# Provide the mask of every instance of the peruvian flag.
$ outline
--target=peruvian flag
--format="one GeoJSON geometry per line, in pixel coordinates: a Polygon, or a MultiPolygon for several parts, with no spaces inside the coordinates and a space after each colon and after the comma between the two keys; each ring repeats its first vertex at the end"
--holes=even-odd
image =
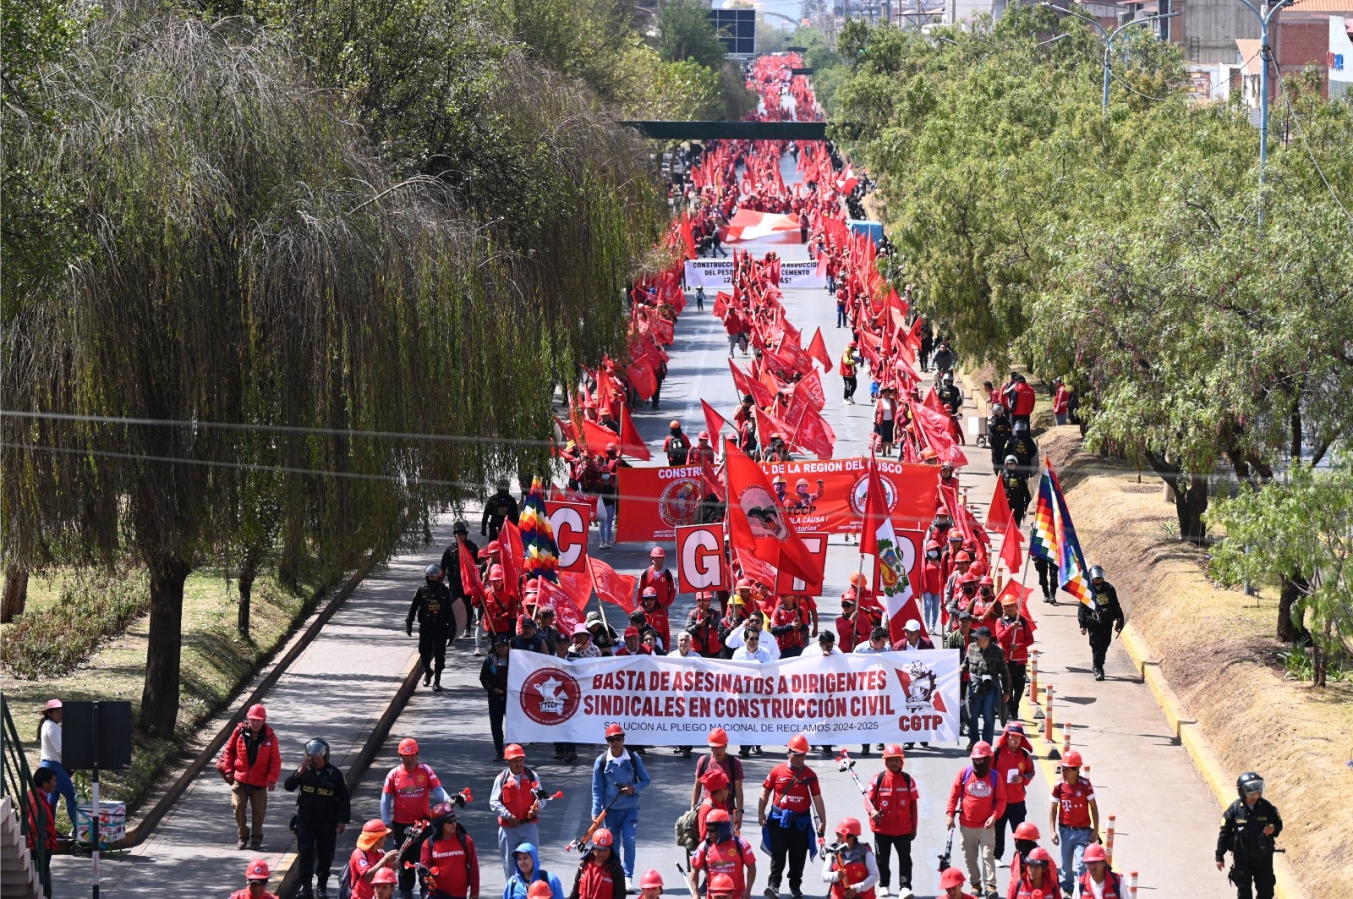
{"type": "Polygon", "coordinates": [[[861,555],[871,555],[875,561],[874,590],[881,600],[889,622],[890,637],[894,641],[901,640],[907,616],[922,620],[907,572],[907,562],[902,545],[894,530],[884,487],[878,471],[876,460],[871,457],[860,545],[861,555]]]}
{"type": "Polygon", "coordinates": [[[729,528],[733,545],[742,548],[754,548],[757,557],[768,562],[773,559],[777,567],[806,581],[816,580],[814,557],[789,522],[784,509],[777,499],[761,467],[740,450],[732,440],[725,440],[725,450],[729,528]]]}

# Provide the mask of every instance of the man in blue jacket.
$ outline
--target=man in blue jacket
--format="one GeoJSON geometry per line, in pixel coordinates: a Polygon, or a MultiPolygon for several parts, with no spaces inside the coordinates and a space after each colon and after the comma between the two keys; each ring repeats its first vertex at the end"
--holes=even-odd
{"type": "Polygon", "coordinates": [[[594,764],[592,782],[592,815],[594,819],[605,809],[609,808],[605,823],[612,833],[620,838],[624,871],[627,881],[632,880],[634,875],[636,833],[639,809],[639,793],[648,787],[651,780],[640,758],[624,749],[625,733],[620,724],[611,724],[606,730],[607,750],[599,756],[594,764]]]}

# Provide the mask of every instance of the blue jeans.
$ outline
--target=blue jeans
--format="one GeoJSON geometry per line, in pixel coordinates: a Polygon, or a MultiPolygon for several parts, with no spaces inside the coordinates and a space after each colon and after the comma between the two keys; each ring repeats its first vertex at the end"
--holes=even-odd
{"type": "Polygon", "coordinates": [[[1091,842],[1093,831],[1089,828],[1070,828],[1058,824],[1061,855],[1060,879],[1062,888],[1065,892],[1072,892],[1074,884],[1085,871],[1086,867],[1083,861],[1083,853],[1086,846],[1091,842]]]}
{"type": "MultiPolygon", "coordinates": [[[[71,777],[61,763],[50,759],[42,759],[40,763],[42,767],[47,767],[55,773],[57,778],[57,794],[65,799],[67,814],[72,826],[76,825],[76,814],[77,800],[71,777]]],[[[54,812],[56,804],[54,800],[53,807],[54,812]]]]}
{"type": "Polygon", "coordinates": [[[927,592],[923,594],[923,615],[927,631],[933,636],[940,623],[940,598],[938,594],[927,592]]]}
{"type": "Polygon", "coordinates": [[[602,543],[609,544],[614,541],[613,525],[615,513],[615,505],[609,505],[603,501],[598,501],[599,538],[602,543]]]}
{"type": "Polygon", "coordinates": [[[1055,413],[1056,424],[1060,426],[1067,424],[1068,420],[1068,415],[1065,413],[1055,413]]]}
{"type": "Polygon", "coordinates": [[[989,744],[993,741],[995,718],[1001,697],[997,688],[990,687],[980,695],[969,694],[969,725],[968,734],[970,742],[976,742],[979,738],[989,744]],[[979,737],[979,724],[981,732],[979,737]]]}
{"type": "Polygon", "coordinates": [[[631,879],[634,874],[636,847],[636,834],[639,810],[635,809],[613,810],[608,813],[603,825],[609,829],[617,842],[626,876],[631,879]]]}

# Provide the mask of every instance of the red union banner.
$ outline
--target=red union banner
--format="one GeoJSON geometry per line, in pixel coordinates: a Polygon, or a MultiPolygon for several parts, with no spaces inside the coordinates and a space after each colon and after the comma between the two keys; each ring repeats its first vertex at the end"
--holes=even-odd
{"type": "Polygon", "coordinates": [[[585,503],[572,503],[546,500],[547,514],[558,549],[558,569],[565,571],[586,571],[589,530],[592,508],[585,503]]]}
{"type": "Polygon", "coordinates": [[[509,671],[506,737],[515,742],[595,742],[609,724],[619,723],[636,742],[648,745],[688,745],[703,738],[712,727],[723,727],[737,744],[785,744],[795,733],[807,733],[812,743],[856,743],[953,740],[958,738],[960,659],[956,649],[872,654],[810,655],[768,664],[663,656],[638,656],[569,661],[534,653],[514,654],[509,671]]]}
{"type": "MultiPolygon", "coordinates": [[[[857,533],[861,531],[869,462],[869,458],[846,458],[821,461],[807,460],[784,463],[761,463],[789,520],[797,532],[857,533]]],[[[616,539],[623,542],[671,542],[678,527],[698,524],[702,491],[699,466],[673,467],[621,468],[619,472],[620,510],[616,539]]],[[[896,531],[924,531],[930,524],[936,511],[938,469],[933,466],[878,460],[878,470],[896,531]]]]}
{"type": "Polygon", "coordinates": [[[694,525],[676,528],[676,549],[679,592],[688,593],[731,589],[722,547],[723,525],[694,525]]]}
{"type": "Polygon", "coordinates": [[[814,572],[816,579],[811,581],[799,579],[786,570],[777,570],[776,592],[780,594],[791,593],[801,595],[818,596],[822,594],[829,534],[823,532],[801,532],[800,537],[810,552],[816,564],[814,572]]]}

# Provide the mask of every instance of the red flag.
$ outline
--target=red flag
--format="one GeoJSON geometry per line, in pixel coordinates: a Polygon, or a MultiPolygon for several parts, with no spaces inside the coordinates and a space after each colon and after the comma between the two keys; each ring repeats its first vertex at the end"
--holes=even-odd
{"type": "Polygon", "coordinates": [[[621,416],[620,453],[644,461],[651,460],[651,453],[634,426],[627,405],[622,405],[621,416]]]}
{"type": "Polygon", "coordinates": [[[564,589],[545,579],[541,579],[538,586],[537,607],[547,607],[555,611],[556,626],[561,634],[571,635],[577,625],[584,623],[584,617],[573,597],[564,589]]]}
{"type": "Polygon", "coordinates": [[[819,327],[815,332],[808,348],[808,354],[818,361],[822,364],[824,373],[830,373],[832,366],[832,361],[827,349],[819,327]]]}
{"type": "Polygon", "coordinates": [[[708,432],[712,443],[716,443],[720,439],[723,428],[727,426],[727,421],[715,410],[711,407],[709,403],[702,399],[701,404],[708,432]]]}
{"type": "Polygon", "coordinates": [[[715,495],[721,502],[726,500],[726,496],[721,479],[712,464],[706,459],[702,459],[700,464],[704,496],[715,495]]]}
{"type": "Polygon", "coordinates": [[[657,388],[656,375],[646,360],[641,358],[635,358],[627,369],[626,374],[639,397],[644,400],[650,399],[657,388]]]}
{"type": "Polygon", "coordinates": [[[814,368],[795,385],[794,391],[796,401],[802,394],[814,408],[820,411],[825,406],[825,394],[819,373],[814,368]]]}
{"type": "Polygon", "coordinates": [[[620,443],[619,435],[589,419],[582,418],[584,442],[593,455],[604,452],[606,447],[609,443],[620,443]]]}
{"type": "Polygon", "coordinates": [[[683,214],[680,224],[680,233],[685,249],[685,259],[693,259],[699,258],[694,240],[692,223],[688,215],[683,214]]]}
{"type": "Polygon", "coordinates": [[[764,446],[769,446],[773,435],[778,434],[787,444],[793,444],[794,429],[787,423],[772,414],[765,412],[760,408],[755,408],[754,413],[756,420],[758,437],[764,446]]]}
{"type": "Polygon", "coordinates": [[[459,564],[462,584],[466,593],[476,602],[482,606],[484,595],[484,587],[478,571],[476,554],[469,550],[464,537],[457,536],[460,546],[458,553],[459,564]]]}
{"type": "Polygon", "coordinates": [[[521,599],[520,575],[525,557],[524,549],[519,528],[509,519],[501,525],[499,541],[502,548],[500,557],[504,575],[504,584],[507,595],[514,599],[521,599]]]}
{"type": "Polygon", "coordinates": [[[557,570],[557,574],[560,580],[559,586],[566,592],[573,601],[580,614],[584,610],[592,594],[592,582],[590,572],[586,571],[573,571],[557,570]]]}
{"type": "Polygon", "coordinates": [[[740,370],[734,361],[730,358],[729,365],[739,396],[752,395],[756,406],[765,407],[771,404],[773,397],[759,381],[753,380],[740,370]]]}
{"type": "Polygon", "coordinates": [[[1014,597],[1018,600],[1020,612],[1029,623],[1031,631],[1036,631],[1038,625],[1029,611],[1027,602],[1032,593],[1032,588],[1025,587],[1019,581],[1012,577],[1005,585],[997,596],[996,603],[998,608],[1006,597],[1014,597]]]}
{"type": "Polygon", "coordinates": [[[993,532],[1004,532],[1008,522],[1012,520],[1012,513],[1001,481],[998,479],[989,508],[985,526],[989,530],[993,532]]]}
{"type": "Polygon", "coordinates": [[[817,410],[805,405],[797,427],[790,442],[815,454],[820,461],[831,459],[833,454],[835,435],[829,425],[817,410]]]}
{"type": "Polygon", "coordinates": [[[776,498],[763,470],[730,440],[725,441],[726,474],[728,486],[728,516],[733,545],[740,547],[755,547],[757,556],[763,560],[777,559],[777,567],[808,581],[816,579],[812,555],[788,521],[784,510],[776,498]]]}
{"type": "Polygon", "coordinates": [[[589,556],[588,561],[593,587],[601,601],[608,602],[619,606],[628,614],[634,610],[634,594],[637,582],[637,577],[618,574],[614,569],[597,558],[589,556]]]}
{"type": "Polygon", "coordinates": [[[1004,534],[1004,538],[999,558],[1005,563],[1012,577],[1016,576],[1023,566],[1023,554],[1022,550],[1023,538],[1021,532],[1015,524],[1013,517],[1008,517],[1004,534]]]}

